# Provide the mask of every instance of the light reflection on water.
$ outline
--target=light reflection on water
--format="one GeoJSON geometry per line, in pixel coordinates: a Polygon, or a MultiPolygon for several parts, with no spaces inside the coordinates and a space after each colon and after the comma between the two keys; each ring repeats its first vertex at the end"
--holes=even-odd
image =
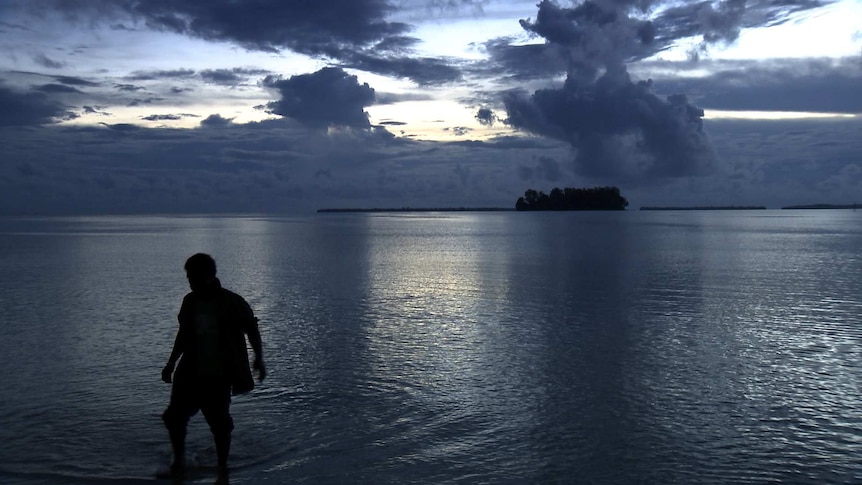
{"type": "MultiPolygon", "coordinates": [[[[862,326],[862,218],[854,211],[759,212],[327,215],[295,218],[251,217],[124,217],[0,220],[0,387],[0,475],[4,483],[89,482],[98,478],[148,478],[168,461],[169,450],[159,418],[169,390],[157,380],[175,329],[175,316],[185,285],[181,263],[195,251],[214,254],[225,285],[245,295],[261,319],[271,377],[252,395],[235,398],[234,482],[387,483],[515,482],[538,483],[856,483],[862,481],[862,399],[859,392],[862,326]]],[[[202,419],[193,423],[188,441],[193,460],[205,465],[215,457],[202,419]]]]}

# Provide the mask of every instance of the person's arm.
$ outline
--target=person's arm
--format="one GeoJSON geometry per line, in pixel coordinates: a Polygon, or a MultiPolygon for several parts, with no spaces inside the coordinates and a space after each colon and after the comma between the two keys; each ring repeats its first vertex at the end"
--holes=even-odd
{"type": "Polygon", "coordinates": [[[259,375],[259,381],[263,381],[266,376],[266,370],[262,353],[262,342],[258,326],[258,319],[254,316],[252,323],[248,326],[247,333],[250,344],[254,352],[255,356],[253,364],[253,369],[257,370],[259,375]]]}
{"type": "Polygon", "coordinates": [[[249,304],[241,297],[237,294],[237,309],[239,313],[237,316],[243,333],[246,335],[255,355],[252,368],[258,372],[258,377],[259,381],[263,381],[266,376],[266,369],[263,358],[262,347],[262,341],[259,330],[258,323],[259,319],[255,315],[249,304]]]}
{"type": "Polygon", "coordinates": [[[178,317],[179,324],[179,328],[177,332],[169,359],[162,371],[162,380],[167,383],[171,383],[174,370],[177,362],[184,352],[185,348],[184,327],[183,323],[187,314],[187,296],[183,301],[178,317]]]}
{"type": "Polygon", "coordinates": [[[180,329],[177,333],[169,359],[162,371],[162,380],[167,383],[172,383],[172,377],[176,364],[176,363],[181,356],[183,352],[182,340],[181,337],[182,332],[180,329]]]}

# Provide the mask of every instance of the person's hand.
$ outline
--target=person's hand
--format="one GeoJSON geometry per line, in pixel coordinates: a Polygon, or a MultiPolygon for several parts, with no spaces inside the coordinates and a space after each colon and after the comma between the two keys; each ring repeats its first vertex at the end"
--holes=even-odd
{"type": "Polygon", "coordinates": [[[258,371],[258,378],[259,382],[262,382],[266,376],[266,370],[265,365],[263,360],[261,356],[256,356],[252,366],[254,370],[258,371]]]}
{"type": "Polygon", "coordinates": [[[175,364],[171,362],[168,362],[162,371],[161,376],[162,380],[166,383],[172,383],[172,375],[174,371],[175,364]]]}

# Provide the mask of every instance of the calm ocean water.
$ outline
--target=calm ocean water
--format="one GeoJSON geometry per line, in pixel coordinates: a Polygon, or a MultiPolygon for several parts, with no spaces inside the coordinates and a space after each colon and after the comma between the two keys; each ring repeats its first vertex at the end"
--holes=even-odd
{"type": "MultiPolygon", "coordinates": [[[[312,215],[303,217],[118,217],[0,219],[0,480],[5,484],[66,483],[70,484],[151,481],[170,461],[170,448],[160,418],[170,390],[158,377],[171,346],[180,300],[187,290],[182,265],[188,255],[202,250],[216,257],[223,285],[245,296],[260,318],[270,376],[256,392],[234,399],[233,483],[385,484],[428,483],[575,483],[580,484],[861,483],[862,475],[862,211],[628,212],[616,213],[445,213],[312,215]]],[[[189,481],[212,484],[216,451],[200,415],[190,425],[189,454],[198,471],[189,481]]]]}

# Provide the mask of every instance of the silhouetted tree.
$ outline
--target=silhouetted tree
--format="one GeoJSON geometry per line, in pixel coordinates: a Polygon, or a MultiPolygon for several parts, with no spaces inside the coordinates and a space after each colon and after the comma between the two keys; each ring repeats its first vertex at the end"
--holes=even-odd
{"type": "Polygon", "coordinates": [[[531,210],[624,210],[628,205],[628,201],[620,195],[620,190],[616,187],[570,188],[560,189],[555,187],[550,191],[550,195],[531,189],[526,190],[524,196],[517,200],[515,207],[518,211],[531,210]]]}

